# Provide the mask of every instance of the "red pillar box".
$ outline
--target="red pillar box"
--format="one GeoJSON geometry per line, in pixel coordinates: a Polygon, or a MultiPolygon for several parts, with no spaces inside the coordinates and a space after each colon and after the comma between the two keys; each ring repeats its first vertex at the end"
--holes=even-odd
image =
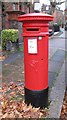
{"type": "Polygon", "coordinates": [[[21,22],[23,22],[23,29],[24,45],[24,63],[25,79],[25,101],[27,104],[31,103],[32,105],[36,107],[40,107],[42,108],[47,106],[48,102],[48,35],[49,37],[48,29],[49,25],[48,22],[53,20],[53,17],[49,15],[45,14],[37,13],[33,13],[31,14],[20,15],[18,18],[18,20],[21,22]]]}

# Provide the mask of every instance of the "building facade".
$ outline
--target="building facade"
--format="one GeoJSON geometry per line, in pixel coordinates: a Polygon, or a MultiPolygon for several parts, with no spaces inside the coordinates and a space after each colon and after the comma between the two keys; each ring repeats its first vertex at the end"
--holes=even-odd
{"type": "Polygon", "coordinates": [[[62,10],[55,10],[53,14],[54,18],[54,21],[52,22],[60,24],[64,24],[64,15],[62,10]]]}
{"type": "MultiPolygon", "coordinates": [[[[64,16],[63,11],[58,8],[55,8],[54,12],[52,14],[54,18],[53,21],[53,23],[57,23],[60,24],[64,23],[64,16]]],[[[41,11],[48,14],[51,14],[51,5],[42,4],[41,11]]]]}
{"type": "Polygon", "coordinates": [[[64,11],[65,20],[65,24],[67,24],[67,7],[64,11]]]}
{"type": "Polygon", "coordinates": [[[5,29],[19,29],[19,43],[22,43],[23,39],[22,36],[22,23],[20,22],[18,22],[18,16],[21,15],[28,13],[30,13],[34,12],[34,2],[39,2],[39,0],[23,0],[23,3],[22,0],[19,0],[22,2],[12,2],[14,1],[10,2],[0,2],[0,30],[5,29]]]}
{"type": "Polygon", "coordinates": [[[12,28],[16,28],[14,29],[18,28],[18,23],[17,25],[18,22],[17,17],[18,19],[18,15],[28,13],[33,12],[33,7],[31,2],[1,2],[0,7],[0,11],[1,15],[0,16],[0,29],[5,29],[12,28]]]}

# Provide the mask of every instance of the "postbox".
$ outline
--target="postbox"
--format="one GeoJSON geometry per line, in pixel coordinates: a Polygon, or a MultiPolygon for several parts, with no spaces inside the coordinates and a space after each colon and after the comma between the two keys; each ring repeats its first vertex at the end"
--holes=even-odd
{"type": "Polygon", "coordinates": [[[24,40],[24,66],[25,86],[24,85],[25,92],[25,101],[28,105],[29,104],[31,103],[34,107],[38,107],[42,108],[47,106],[48,104],[48,35],[49,37],[48,29],[49,25],[48,22],[53,20],[53,17],[51,15],[40,13],[29,13],[31,14],[27,14],[18,16],[18,21],[23,22],[23,35],[22,33],[24,40]]]}

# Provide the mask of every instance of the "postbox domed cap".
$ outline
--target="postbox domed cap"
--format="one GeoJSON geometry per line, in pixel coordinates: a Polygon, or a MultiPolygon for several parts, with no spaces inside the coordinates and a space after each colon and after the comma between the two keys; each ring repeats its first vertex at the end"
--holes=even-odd
{"type": "Polygon", "coordinates": [[[31,14],[26,14],[18,16],[18,21],[22,22],[26,21],[30,21],[37,20],[35,21],[39,20],[40,22],[40,20],[44,21],[48,21],[48,22],[53,20],[53,16],[47,14],[41,13],[29,13],[31,14]]]}

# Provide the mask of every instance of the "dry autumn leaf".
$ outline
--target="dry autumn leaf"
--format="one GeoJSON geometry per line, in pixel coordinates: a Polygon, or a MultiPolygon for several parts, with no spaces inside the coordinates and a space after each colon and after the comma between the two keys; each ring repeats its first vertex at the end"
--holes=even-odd
{"type": "Polygon", "coordinates": [[[5,58],[5,56],[0,56],[0,61],[3,61],[5,58]]]}
{"type": "Polygon", "coordinates": [[[3,93],[1,97],[2,97],[1,103],[2,107],[2,113],[0,114],[1,118],[6,118],[4,119],[9,118],[41,118],[44,114],[46,117],[46,111],[42,110],[39,109],[41,108],[35,108],[31,106],[31,103],[28,107],[27,104],[25,104],[24,99],[21,101],[22,100],[18,101],[16,99],[12,99],[18,96],[17,95],[17,94],[21,94],[21,98],[22,96],[22,95],[24,92],[24,86],[22,85],[23,86],[18,85],[20,86],[16,85],[13,81],[11,84],[10,82],[8,86],[5,84],[3,84],[3,93]]]}

